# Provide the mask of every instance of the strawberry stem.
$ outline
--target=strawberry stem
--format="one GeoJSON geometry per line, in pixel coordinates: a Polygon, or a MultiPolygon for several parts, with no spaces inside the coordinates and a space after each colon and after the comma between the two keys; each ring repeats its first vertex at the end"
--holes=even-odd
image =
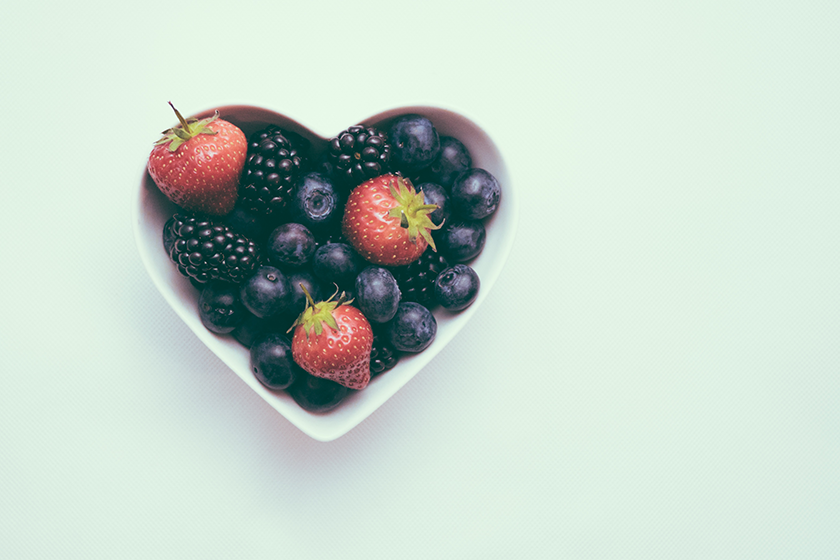
{"type": "Polygon", "coordinates": [[[172,107],[184,130],[190,135],[191,131],[187,122],[180,113],[169,100],[168,104],[172,107]]]}
{"type": "Polygon", "coordinates": [[[308,291],[303,284],[304,283],[299,284],[305,295],[309,303],[313,308],[315,307],[315,303],[312,297],[308,291]]]}

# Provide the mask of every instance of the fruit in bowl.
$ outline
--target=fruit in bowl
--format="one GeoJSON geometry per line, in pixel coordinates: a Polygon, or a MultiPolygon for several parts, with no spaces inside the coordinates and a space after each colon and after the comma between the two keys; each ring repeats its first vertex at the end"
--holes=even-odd
{"type": "MultiPolygon", "coordinates": [[[[323,440],[335,439],[359,423],[417,373],[463,326],[495,280],[511,247],[516,221],[516,201],[503,160],[489,137],[473,122],[453,112],[433,107],[415,107],[385,111],[331,137],[320,136],[287,117],[258,107],[232,106],[197,115],[192,119],[178,118],[181,128],[202,123],[211,133],[220,119],[239,130],[247,142],[241,165],[233,205],[228,202],[230,187],[203,182],[203,209],[186,208],[174,192],[187,192],[189,184],[156,183],[151,153],[135,210],[135,232],[144,262],[161,293],[195,333],[266,401],[310,436],[323,440]],[[314,367],[311,357],[325,350],[336,354],[356,352],[343,369],[314,367]],[[478,228],[447,230],[451,224],[479,222],[485,235],[481,243],[465,234],[478,228]],[[222,301],[203,322],[199,302],[204,292],[222,301]],[[462,182],[457,207],[450,202],[459,175],[478,175],[462,182]],[[457,264],[459,268],[435,292],[439,273],[457,264]],[[442,242],[452,238],[456,251],[450,259],[442,242]],[[341,330],[345,309],[353,315],[345,333],[341,330]],[[266,349],[256,354],[262,362],[252,362],[253,348],[266,349]],[[214,192],[225,203],[214,204],[214,192]],[[281,351],[286,340],[292,352],[281,351]],[[334,306],[325,316],[323,306],[334,306]],[[215,331],[204,325],[220,325],[215,331]]],[[[226,157],[224,165],[235,168],[219,142],[216,151],[194,149],[192,142],[219,134],[187,134],[176,125],[165,134],[181,141],[170,154],[201,152],[204,158],[188,172],[194,176],[213,163],[211,156],[226,157]]]]}

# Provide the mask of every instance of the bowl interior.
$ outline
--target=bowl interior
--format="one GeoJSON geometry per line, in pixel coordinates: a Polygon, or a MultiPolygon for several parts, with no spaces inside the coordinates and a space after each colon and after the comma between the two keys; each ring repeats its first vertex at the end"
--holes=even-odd
{"type": "MultiPolygon", "coordinates": [[[[407,113],[418,113],[430,119],[441,135],[457,137],[471,152],[474,167],[484,168],[495,176],[502,186],[502,198],[497,212],[485,221],[487,239],[483,252],[469,263],[480,276],[481,288],[474,304],[460,313],[451,313],[441,308],[433,310],[439,327],[435,340],[424,352],[404,355],[393,369],[377,377],[363,391],[353,391],[338,408],[326,413],[310,413],[299,407],[287,393],[268,390],[257,381],[250,369],[249,351],[229,335],[217,335],[207,330],[200,321],[197,309],[199,293],[174,267],[163,249],[162,232],[164,224],[178,209],[157,188],[144,166],[133,211],[133,222],[138,249],[147,271],[161,294],[193,332],[246,383],[282,415],[306,434],[318,440],[329,441],[339,437],[360,423],[421,370],[457,333],[468,321],[487,296],[500,272],[512,246],[518,215],[516,196],[505,164],[493,141],[477,124],[453,111],[437,107],[417,106],[392,109],[353,123],[339,123],[332,135],[357,122],[384,128],[397,116],[407,113]]],[[[240,127],[247,137],[267,124],[274,124],[298,134],[311,142],[311,151],[318,155],[326,149],[328,136],[319,135],[294,120],[279,113],[258,107],[237,105],[218,108],[222,118],[240,127]]],[[[212,115],[215,108],[193,116],[200,117],[212,115]]]]}

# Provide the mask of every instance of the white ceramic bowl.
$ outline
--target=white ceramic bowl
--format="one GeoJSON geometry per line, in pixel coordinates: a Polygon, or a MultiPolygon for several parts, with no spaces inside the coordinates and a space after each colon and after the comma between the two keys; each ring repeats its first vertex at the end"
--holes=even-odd
{"type": "MultiPolygon", "coordinates": [[[[424,351],[414,355],[405,354],[393,369],[377,377],[362,391],[354,391],[335,409],[326,413],[310,413],[299,407],[287,393],[269,390],[259,383],[250,370],[249,351],[229,335],[217,335],[207,330],[201,323],[197,310],[198,292],[170,261],[162,246],[162,230],[165,222],[177,209],[158,189],[145,169],[145,160],[133,213],[136,242],[143,262],[151,278],[167,302],[201,340],[255,391],[291,423],[316,440],[329,441],[340,437],[365,419],[420,371],[466,324],[488,295],[506,260],[513,242],[518,216],[517,201],[511,178],[500,153],[487,133],[472,121],[450,110],[426,106],[394,108],[363,120],[336,124],[334,134],[350,125],[359,122],[386,129],[389,121],[404,113],[418,113],[430,119],[441,135],[456,137],[464,143],[472,155],[474,167],[484,168],[495,176],[502,186],[502,198],[497,212],[485,222],[487,230],[486,244],[482,254],[469,263],[478,273],[482,284],[476,301],[464,311],[455,314],[438,307],[434,312],[438,325],[436,340],[424,351]]],[[[274,124],[310,139],[316,152],[326,149],[326,140],[332,136],[321,136],[282,114],[257,106],[218,106],[221,117],[240,127],[247,136],[268,124],[274,124]]],[[[212,114],[215,108],[194,116],[201,118],[212,114]]]]}

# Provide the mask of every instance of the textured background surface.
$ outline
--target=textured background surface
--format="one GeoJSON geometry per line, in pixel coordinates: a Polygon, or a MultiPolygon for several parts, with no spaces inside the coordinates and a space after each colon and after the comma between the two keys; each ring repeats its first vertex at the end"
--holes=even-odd
{"type": "Polygon", "coordinates": [[[840,135],[837,3],[727,2],[643,2],[518,2],[504,9],[429,2],[410,8],[356,2],[312,5],[152,1],[128,7],[105,2],[5,6],[0,23],[3,126],[0,148],[3,197],[2,318],[0,327],[0,558],[596,558],[839,558],[840,513],[840,266],[840,135]],[[346,436],[327,444],[312,441],[273,411],[193,336],[158,295],[140,264],[129,224],[130,206],[150,144],[172,120],[168,99],[187,113],[225,104],[248,103],[277,109],[328,135],[387,107],[424,103],[448,106],[483,124],[505,155],[524,207],[514,251],[492,294],[462,333],[386,405],[346,436]]]}

